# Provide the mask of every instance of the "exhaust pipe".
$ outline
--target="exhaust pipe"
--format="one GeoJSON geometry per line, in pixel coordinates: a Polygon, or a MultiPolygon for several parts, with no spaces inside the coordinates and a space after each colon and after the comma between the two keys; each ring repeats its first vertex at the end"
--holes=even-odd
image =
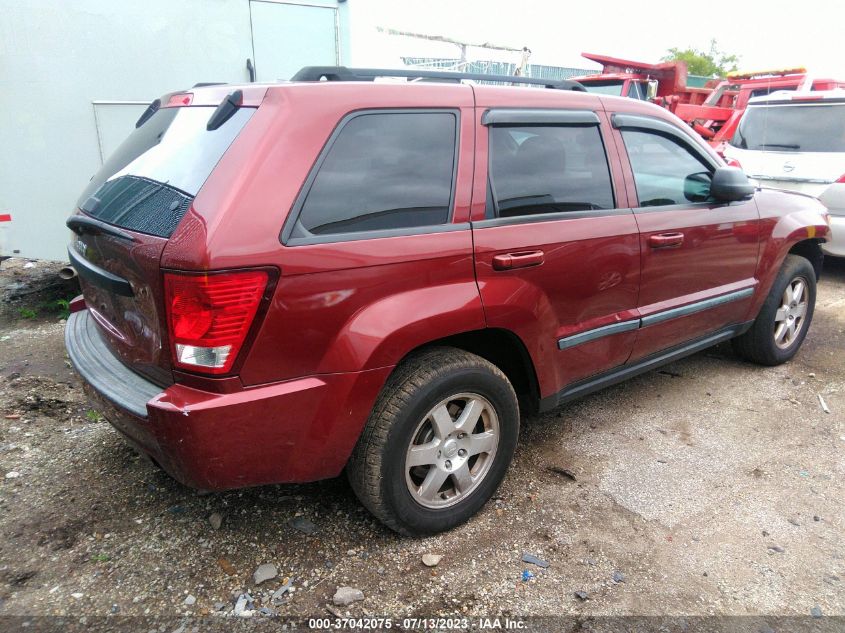
{"type": "Polygon", "coordinates": [[[67,281],[71,280],[77,277],[78,273],[72,266],[65,266],[59,270],[58,275],[62,280],[67,281]]]}

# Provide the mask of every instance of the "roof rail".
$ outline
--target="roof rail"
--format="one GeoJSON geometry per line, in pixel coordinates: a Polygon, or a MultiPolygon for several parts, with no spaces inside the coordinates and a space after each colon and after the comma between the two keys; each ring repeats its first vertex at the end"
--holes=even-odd
{"type": "Polygon", "coordinates": [[[308,66],[302,68],[292,77],[291,81],[315,82],[324,80],[329,81],[372,81],[378,77],[402,77],[416,79],[434,79],[458,83],[462,80],[468,80],[539,85],[546,88],[586,92],[585,88],[579,83],[571,80],[555,80],[518,76],[500,75],[429,70],[416,70],[411,68],[395,69],[360,68],[349,68],[341,66],[308,66]]]}

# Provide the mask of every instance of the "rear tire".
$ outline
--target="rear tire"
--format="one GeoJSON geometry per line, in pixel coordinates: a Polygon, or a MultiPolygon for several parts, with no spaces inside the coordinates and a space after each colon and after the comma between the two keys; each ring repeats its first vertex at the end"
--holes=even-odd
{"type": "Polygon", "coordinates": [[[788,255],[774,282],[769,294],[751,328],[744,334],[732,340],[733,347],[736,353],[747,360],[763,365],[771,366],[783,363],[794,357],[803,342],[812,321],[816,296],[816,276],[812,265],[806,258],[796,255],[788,255]]]}
{"type": "Polygon", "coordinates": [[[427,350],[408,358],[395,369],[382,391],[347,466],[347,474],[352,487],[362,504],[388,527],[402,534],[414,536],[432,534],[450,529],[466,521],[478,511],[494,493],[506,473],[516,447],[519,425],[519,409],[513,388],[501,370],[483,358],[459,349],[440,347],[427,350]]]}

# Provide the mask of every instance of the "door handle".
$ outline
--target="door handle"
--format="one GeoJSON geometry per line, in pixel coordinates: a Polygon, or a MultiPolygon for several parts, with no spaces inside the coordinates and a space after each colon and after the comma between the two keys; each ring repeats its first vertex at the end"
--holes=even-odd
{"type": "Polygon", "coordinates": [[[535,251],[525,251],[495,255],[492,259],[492,266],[494,270],[502,271],[541,265],[544,261],[544,252],[540,250],[535,251]]]}
{"type": "Polygon", "coordinates": [[[256,78],[256,72],[255,67],[251,59],[247,57],[246,63],[246,67],[249,77],[249,82],[251,83],[255,82],[256,78]]]}
{"type": "Polygon", "coordinates": [[[674,248],[682,245],[684,240],[684,234],[679,232],[675,232],[673,233],[669,233],[657,234],[649,236],[648,241],[649,246],[655,249],[662,248],[674,248]]]}

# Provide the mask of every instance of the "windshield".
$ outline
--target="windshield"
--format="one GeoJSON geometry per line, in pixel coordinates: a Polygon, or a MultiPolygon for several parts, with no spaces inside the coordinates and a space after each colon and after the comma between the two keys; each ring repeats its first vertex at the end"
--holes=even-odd
{"type": "Polygon", "coordinates": [[[614,96],[622,96],[622,92],[624,84],[624,80],[606,80],[598,81],[582,80],[581,83],[588,92],[614,96]]]}
{"type": "Polygon", "coordinates": [[[80,197],[77,206],[93,217],[120,227],[163,237],[169,237],[215,166],[254,112],[255,108],[241,108],[227,121],[217,129],[209,132],[205,127],[215,107],[161,108],[140,127],[134,130],[94,176],[80,197]]]}
{"type": "Polygon", "coordinates": [[[845,103],[827,104],[803,104],[752,106],[747,109],[734,136],[730,141],[731,145],[743,149],[767,151],[802,152],[845,152],[845,103]]]}
{"type": "Polygon", "coordinates": [[[645,101],[647,99],[648,87],[648,83],[644,81],[632,81],[630,84],[627,97],[645,101]]]}

